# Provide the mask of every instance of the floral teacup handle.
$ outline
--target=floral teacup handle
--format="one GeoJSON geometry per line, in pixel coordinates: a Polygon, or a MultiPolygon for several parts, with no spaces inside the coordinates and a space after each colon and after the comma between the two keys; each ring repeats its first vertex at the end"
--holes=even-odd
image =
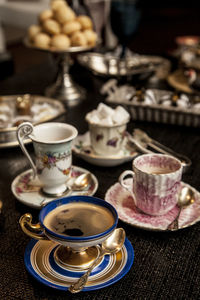
{"type": "Polygon", "coordinates": [[[124,171],[121,175],[120,174],[119,181],[122,186],[123,187],[127,190],[132,193],[133,192],[132,189],[132,184],[131,186],[127,184],[124,182],[125,178],[125,177],[130,176],[134,179],[132,180],[134,180],[135,173],[134,172],[130,170],[128,170],[124,171]]]}
{"type": "Polygon", "coordinates": [[[33,162],[29,154],[24,145],[24,139],[31,138],[28,136],[32,133],[34,128],[32,124],[28,122],[23,122],[25,123],[20,124],[17,129],[17,138],[20,146],[23,152],[27,158],[30,164],[33,171],[33,178],[35,178],[37,173],[35,164],[33,162]]]}

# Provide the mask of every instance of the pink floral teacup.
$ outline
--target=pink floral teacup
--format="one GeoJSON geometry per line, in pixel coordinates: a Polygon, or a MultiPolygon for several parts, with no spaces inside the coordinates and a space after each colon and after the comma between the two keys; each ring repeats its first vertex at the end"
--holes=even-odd
{"type": "Polygon", "coordinates": [[[182,174],[182,165],[180,161],[175,158],[171,156],[160,154],[144,154],[134,159],[132,165],[133,171],[129,170],[124,171],[119,177],[119,181],[122,186],[128,190],[133,194],[133,198],[135,202],[136,207],[143,212],[150,215],[162,215],[168,212],[176,205],[178,200],[178,196],[182,174]],[[133,183],[131,187],[126,184],[125,177],[128,176],[133,176],[133,183]]]}
{"type": "Polygon", "coordinates": [[[33,170],[33,175],[35,178],[36,174],[43,185],[42,188],[43,192],[51,196],[59,196],[63,194],[67,188],[66,183],[70,175],[71,166],[72,162],[71,147],[71,143],[73,139],[77,136],[77,132],[76,128],[68,124],[61,123],[55,122],[45,123],[33,126],[30,122],[25,122],[18,126],[17,133],[17,137],[21,148],[24,153],[28,159],[31,166],[33,170]],[[36,160],[36,166],[33,162],[25,147],[23,142],[24,138],[28,138],[32,140],[34,148],[36,160]]]}

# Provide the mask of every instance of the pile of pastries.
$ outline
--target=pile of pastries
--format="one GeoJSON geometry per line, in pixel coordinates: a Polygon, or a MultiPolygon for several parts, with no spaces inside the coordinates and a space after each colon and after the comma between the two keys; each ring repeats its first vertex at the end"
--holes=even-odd
{"type": "Polygon", "coordinates": [[[93,25],[92,21],[90,17],[85,15],[81,15],[77,16],[76,14],[68,4],[65,0],[52,0],[50,4],[50,8],[41,12],[38,18],[38,24],[31,25],[28,30],[28,38],[31,44],[36,47],[46,49],[62,50],[66,50],[70,47],[91,46],[95,46],[97,39],[97,35],[93,29],[93,25]]]}

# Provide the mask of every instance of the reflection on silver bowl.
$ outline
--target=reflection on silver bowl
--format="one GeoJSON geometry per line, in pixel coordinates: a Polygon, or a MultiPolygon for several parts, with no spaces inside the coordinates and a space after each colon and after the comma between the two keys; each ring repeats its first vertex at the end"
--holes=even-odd
{"type": "Polygon", "coordinates": [[[121,59],[117,57],[104,54],[96,53],[87,53],[78,55],[78,59],[79,63],[93,72],[98,75],[103,76],[126,76],[140,74],[149,72],[153,71],[160,76],[164,78],[166,77],[169,71],[170,67],[170,63],[168,60],[158,56],[152,56],[140,55],[136,54],[131,56],[124,59],[121,59]]]}

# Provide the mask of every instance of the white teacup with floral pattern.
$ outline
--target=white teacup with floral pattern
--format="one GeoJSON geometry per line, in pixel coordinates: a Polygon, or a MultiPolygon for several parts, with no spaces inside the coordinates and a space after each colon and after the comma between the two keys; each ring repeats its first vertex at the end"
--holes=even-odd
{"type": "Polygon", "coordinates": [[[51,196],[57,196],[61,195],[65,192],[66,188],[66,182],[70,176],[70,172],[72,163],[71,146],[72,140],[76,137],[78,133],[75,127],[71,125],[63,123],[55,122],[44,123],[34,126],[28,122],[24,122],[18,126],[17,133],[17,138],[19,142],[21,148],[24,153],[28,159],[31,165],[33,172],[34,177],[37,175],[43,186],[42,188],[43,192],[51,196]],[[36,166],[33,162],[24,145],[23,140],[28,138],[32,139],[36,160],[36,166]]]}
{"type": "Polygon", "coordinates": [[[128,121],[124,123],[119,125],[120,124],[110,125],[101,125],[89,123],[89,129],[90,135],[91,145],[94,151],[95,152],[99,155],[104,156],[111,156],[118,155],[123,147],[123,145],[125,141],[126,129],[128,121]]]}
{"type": "Polygon", "coordinates": [[[177,204],[178,200],[178,196],[180,188],[180,184],[182,175],[182,165],[180,161],[172,156],[160,154],[144,154],[134,159],[132,165],[133,171],[129,170],[124,171],[119,177],[119,181],[121,185],[132,193],[135,204],[138,209],[147,214],[152,215],[163,215],[169,211],[177,204]],[[126,176],[133,176],[133,185],[128,185],[125,180],[124,180],[126,176]]]}
{"type": "Polygon", "coordinates": [[[118,155],[123,148],[123,144],[125,143],[126,129],[127,123],[129,122],[130,116],[128,112],[121,106],[118,106],[114,109],[108,106],[103,103],[99,103],[96,109],[90,112],[86,115],[86,121],[88,122],[90,135],[91,145],[95,153],[101,156],[114,156],[118,155]]]}

